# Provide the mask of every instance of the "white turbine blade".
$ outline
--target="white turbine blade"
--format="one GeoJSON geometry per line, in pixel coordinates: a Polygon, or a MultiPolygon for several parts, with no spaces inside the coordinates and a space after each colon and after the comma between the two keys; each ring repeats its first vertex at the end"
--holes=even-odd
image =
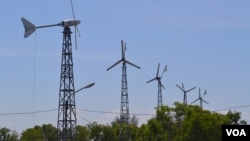
{"type": "Polygon", "coordinates": [[[167,66],[166,64],[163,72],[166,72],[167,70],[167,66]]]}
{"type": "Polygon", "coordinates": [[[75,45],[77,51],[77,43],[76,30],[76,25],[75,28],[75,45]]]}
{"type": "Polygon", "coordinates": [[[162,73],[161,77],[161,79],[163,75],[167,70],[167,66],[166,64],[162,73]]]}
{"type": "MultiPolygon", "coordinates": [[[[80,38],[80,33],[78,28],[76,24],[75,25],[75,45],[77,50],[77,40],[76,33],[77,35],[76,30],[78,33],[80,38]]],[[[71,3],[72,15],[73,13],[74,23],[76,19],[75,18],[74,10],[73,5],[73,4],[72,0],[70,0],[71,3]]]]}
{"type": "Polygon", "coordinates": [[[175,85],[184,92],[185,90],[177,84],[175,85]]]}
{"type": "Polygon", "coordinates": [[[21,20],[25,29],[24,38],[26,38],[33,33],[36,29],[35,25],[30,22],[26,19],[25,18],[21,18],[21,20]]]}
{"type": "Polygon", "coordinates": [[[118,61],[110,67],[106,70],[108,71],[109,70],[120,63],[121,62],[123,61],[121,60],[118,61]]]}
{"type": "Polygon", "coordinates": [[[81,36],[80,33],[80,32],[77,25],[75,27],[78,33],[79,37],[81,36]]]}
{"type": "Polygon", "coordinates": [[[197,87],[194,87],[190,89],[185,92],[188,92],[196,88],[197,87]]]}
{"type": "Polygon", "coordinates": [[[158,79],[154,78],[146,82],[149,83],[153,81],[158,79]]]}
{"type": "Polygon", "coordinates": [[[125,61],[125,62],[132,66],[136,67],[136,68],[140,69],[140,67],[126,60],[125,61]]]}
{"type": "Polygon", "coordinates": [[[197,99],[190,104],[192,104],[199,100],[199,98],[197,99]]]}
{"type": "Polygon", "coordinates": [[[71,7],[74,20],[75,20],[75,16],[74,11],[73,4],[72,0],[70,0],[71,4],[71,7]]]}

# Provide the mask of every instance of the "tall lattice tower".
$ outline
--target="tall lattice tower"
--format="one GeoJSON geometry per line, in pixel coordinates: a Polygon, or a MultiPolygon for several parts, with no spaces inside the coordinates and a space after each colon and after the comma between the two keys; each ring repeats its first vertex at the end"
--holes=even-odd
{"type": "Polygon", "coordinates": [[[70,140],[71,141],[75,140],[76,134],[76,119],[75,98],[75,91],[74,82],[73,67],[72,46],[71,37],[71,33],[72,33],[69,27],[65,27],[63,32],[63,36],[62,53],[60,82],[59,95],[58,116],[58,120],[57,127],[59,131],[58,137],[59,141],[66,141],[70,140]]]}
{"type": "Polygon", "coordinates": [[[122,39],[121,42],[121,46],[122,56],[121,60],[117,61],[117,62],[107,69],[107,71],[109,70],[120,63],[122,63],[122,76],[121,93],[121,99],[120,116],[120,126],[119,141],[127,141],[131,140],[130,133],[129,125],[130,123],[129,106],[128,90],[127,79],[126,64],[128,64],[137,68],[140,69],[140,67],[132,63],[125,59],[126,43],[123,43],[122,39]]]}

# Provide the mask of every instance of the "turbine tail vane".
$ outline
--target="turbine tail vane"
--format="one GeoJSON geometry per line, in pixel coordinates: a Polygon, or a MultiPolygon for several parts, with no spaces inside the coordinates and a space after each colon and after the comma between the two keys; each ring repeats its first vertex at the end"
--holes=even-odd
{"type": "Polygon", "coordinates": [[[31,22],[24,18],[21,18],[21,20],[25,29],[24,38],[26,38],[32,34],[36,29],[35,25],[31,23],[31,22]]]}

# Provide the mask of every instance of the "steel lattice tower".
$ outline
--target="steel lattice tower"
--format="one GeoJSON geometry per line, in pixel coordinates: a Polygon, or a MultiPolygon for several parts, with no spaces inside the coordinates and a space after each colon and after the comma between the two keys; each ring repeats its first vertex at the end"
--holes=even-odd
{"type": "Polygon", "coordinates": [[[124,61],[122,64],[122,75],[121,98],[120,116],[120,120],[121,124],[119,140],[122,141],[126,141],[130,140],[130,131],[128,127],[129,127],[130,120],[129,109],[129,105],[128,92],[127,77],[126,68],[126,64],[124,61]]]}
{"type": "Polygon", "coordinates": [[[109,70],[120,63],[122,63],[122,76],[121,93],[121,99],[120,116],[120,126],[119,141],[130,141],[131,139],[129,126],[130,122],[129,107],[128,89],[127,80],[126,64],[130,64],[130,65],[135,67],[139,69],[140,69],[140,67],[130,62],[125,59],[126,43],[123,43],[123,41],[121,41],[122,59],[118,61],[106,70],[108,71],[109,70]]]}
{"type": "Polygon", "coordinates": [[[162,89],[161,88],[162,86],[159,82],[158,84],[158,95],[157,108],[158,108],[163,105],[162,94],[162,89]]]}
{"type": "Polygon", "coordinates": [[[71,32],[69,27],[65,27],[63,32],[63,36],[62,53],[60,82],[59,97],[58,118],[58,120],[57,127],[59,131],[58,138],[59,141],[71,141],[75,140],[76,134],[76,119],[75,98],[74,78],[73,71],[73,62],[72,51],[71,32]]]}

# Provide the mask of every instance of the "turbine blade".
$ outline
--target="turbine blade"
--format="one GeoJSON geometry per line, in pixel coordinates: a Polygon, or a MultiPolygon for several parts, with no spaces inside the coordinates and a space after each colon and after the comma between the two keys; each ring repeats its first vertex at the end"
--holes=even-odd
{"type": "Polygon", "coordinates": [[[121,60],[118,61],[107,69],[108,72],[111,68],[112,68],[117,65],[121,62],[123,61],[121,60]]]}
{"type": "Polygon", "coordinates": [[[185,90],[177,84],[175,85],[184,92],[185,90]]]}
{"type": "Polygon", "coordinates": [[[188,92],[196,88],[197,87],[194,87],[190,89],[185,92],[188,92]]]}
{"type": "Polygon", "coordinates": [[[165,65],[164,72],[168,71],[167,70],[167,65],[165,65]]]}
{"type": "Polygon", "coordinates": [[[165,88],[162,84],[160,80],[158,80],[162,88],[165,89],[165,88]]]}
{"type": "Polygon", "coordinates": [[[122,59],[125,59],[125,52],[123,44],[124,45],[123,40],[122,39],[121,42],[121,47],[122,59]]]}
{"type": "Polygon", "coordinates": [[[159,62],[157,70],[156,76],[157,78],[159,74],[159,70],[160,64],[159,62]]]}
{"type": "Polygon", "coordinates": [[[76,30],[76,25],[75,28],[75,45],[77,51],[77,43],[76,30]]]}
{"type": "Polygon", "coordinates": [[[195,100],[191,103],[192,104],[199,100],[199,98],[195,100]]]}
{"type": "Polygon", "coordinates": [[[146,82],[149,83],[153,81],[157,79],[155,78],[152,79],[146,82]]]}
{"type": "Polygon", "coordinates": [[[208,102],[202,99],[202,101],[208,104],[210,104],[208,102]]]}
{"type": "Polygon", "coordinates": [[[201,98],[200,89],[199,87],[199,98],[201,98]]]}
{"type": "Polygon", "coordinates": [[[130,65],[135,67],[139,69],[140,69],[140,67],[126,60],[124,61],[129,64],[130,64],[130,65]]]}
{"type": "Polygon", "coordinates": [[[161,77],[161,79],[163,75],[167,70],[167,66],[166,64],[162,73],[161,77]]]}
{"type": "MultiPolygon", "coordinates": [[[[75,45],[77,50],[77,39],[76,34],[77,34],[76,32],[77,30],[80,38],[80,33],[78,28],[76,24],[75,25],[75,45]]],[[[72,13],[73,15],[74,21],[75,23],[75,16],[74,11],[73,4],[72,0],[70,0],[71,4],[72,13]]]]}
{"type": "Polygon", "coordinates": [[[205,90],[203,95],[206,95],[207,93],[207,91],[205,90]]]}

